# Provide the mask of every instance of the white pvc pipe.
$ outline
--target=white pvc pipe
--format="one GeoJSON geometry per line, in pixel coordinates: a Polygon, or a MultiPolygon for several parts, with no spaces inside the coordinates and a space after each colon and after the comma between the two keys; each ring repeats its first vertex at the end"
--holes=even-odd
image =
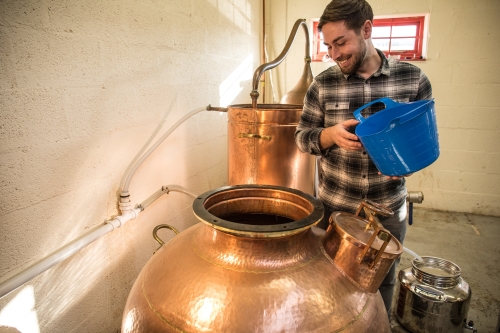
{"type": "Polygon", "coordinates": [[[167,185],[168,190],[174,192],[178,192],[183,193],[190,196],[197,199],[198,195],[187,190],[182,187],[175,185],[167,185]]]}
{"type": "Polygon", "coordinates": [[[154,145],[138,160],[130,170],[125,181],[122,189],[122,193],[127,193],[132,178],[135,173],[140,166],[149,156],[168,136],[180,125],[186,120],[192,116],[202,111],[206,111],[208,109],[205,107],[201,107],[196,109],[195,109],[184,116],[173,125],[154,145]]]}
{"type": "Polygon", "coordinates": [[[164,186],[141,203],[139,206],[142,210],[146,209],[149,205],[160,197],[165,194],[167,194],[170,192],[178,192],[186,194],[196,199],[197,195],[180,186],[174,185],[167,185],[165,186],[164,186]]]}
{"type": "Polygon", "coordinates": [[[403,248],[404,252],[408,252],[407,253],[420,261],[424,261],[423,260],[419,255],[407,248],[403,246],[403,248]]]}
{"type": "MultiPolygon", "coordinates": [[[[107,222],[102,226],[62,247],[58,250],[27,269],[19,273],[0,284],[0,298],[1,298],[25,283],[57,264],[70,257],[78,251],[114,229],[118,228],[130,220],[135,219],[138,215],[145,207],[139,208],[129,209],[129,202],[119,203],[122,210],[122,215],[118,216],[107,222]]],[[[128,190],[132,177],[140,166],[159,145],[180,125],[186,120],[199,112],[207,110],[207,107],[200,107],[188,113],[179,120],[136,162],[129,172],[125,181],[122,192],[128,194],[128,190]]],[[[162,195],[170,191],[174,191],[184,193],[193,197],[198,196],[179,186],[171,185],[166,190],[163,188],[147,200],[146,207],[155,200],[162,195]]]]}
{"type": "Polygon", "coordinates": [[[57,264],[63,261],[71,256],[81,249],[108,233],[121,226],[130,220],[137,217],[141,210],[137,208],[127,212],[120,216],[118,216],[91,232],[71,242],[37,263],[0,284],[0,298],[1,298],[25,283],[57,264]]]}

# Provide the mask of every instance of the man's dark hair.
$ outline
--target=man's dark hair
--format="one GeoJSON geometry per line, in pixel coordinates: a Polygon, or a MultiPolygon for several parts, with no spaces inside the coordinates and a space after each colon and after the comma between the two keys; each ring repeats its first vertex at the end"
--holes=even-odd
{"type": "Polygon", "coordinates": [[[320,32],[323,25],[329,22],[335,22],[345,20],[345,24],[348,29],[358,31],[363,25],[366,20],[373,21],[373,12],[371,7],[366,0],[332,0],[327,6],[319,20],[318,29],[320,32]]]}

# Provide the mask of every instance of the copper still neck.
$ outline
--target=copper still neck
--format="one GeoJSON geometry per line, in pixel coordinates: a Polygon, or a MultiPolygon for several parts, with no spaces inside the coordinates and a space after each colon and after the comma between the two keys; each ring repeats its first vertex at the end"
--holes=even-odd
{"type": "MultiPolygon", "coordinates": [[[[305,91],[312,81],[313,76],[310,65],[311,59],[309,34],[306,21],[305,19],[300,19],[296,21],[284,48],[278,57],[273,61],[260,65],[256,70],[254,74],[252,87],[253,89],[250,94],[252,101],[252,107],[257,109],[257,100],[259,96],[258,87],[261,76],[264,72],[277,66],[282,62],[287,55],[292,45],[298,30],[301,25],[304,29],[306,38],[305,53],[305,64],[304,71],[298,83],[284,98],[289,94],[292,96],[284,100],[290,100],[294,95],[293,101],[300,100],[299,103],[294,102],[289,104],[302,104],[304,95],[301,99],[300,96],[294,96],[303,91],[305,96],[305,91]]],[[[282,98],[281,103],[284,103],[282,98]]]]}
{"type": "Polygon", "coordinates": [[[323,206],[319,200],[305,193],[294,189],[268,185],[252,185],[246,184],[219,188],[201,195],[193,202],[193,210],[196,216],[204,223],[215,229],[229,234],[253,238],[274,238],[293,235],[310,228],[322,220],[324,212],[323,206]]]}

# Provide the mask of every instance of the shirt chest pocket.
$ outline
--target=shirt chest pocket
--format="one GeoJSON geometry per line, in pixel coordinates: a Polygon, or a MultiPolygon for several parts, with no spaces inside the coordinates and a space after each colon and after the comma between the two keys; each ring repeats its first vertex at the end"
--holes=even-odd
{"type": "Polygon", "coordinates": [[[325,104],[325,110],[326,108],[325,116],[325,127],[331,126],[349,119],[354,119],[353,112],[349,108],[350,102],[330,102],[325,104]]]}

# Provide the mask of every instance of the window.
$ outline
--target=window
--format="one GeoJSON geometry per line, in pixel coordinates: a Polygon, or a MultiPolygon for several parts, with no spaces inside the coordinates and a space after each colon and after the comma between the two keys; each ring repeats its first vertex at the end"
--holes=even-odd
{"type": "Polygon", "coordinates": [[[374,18],[373,23],[372,40],[375,47],[381,50],[388,57],[396,57],[405,60],[418,60],[423,59],[424,26],[425,16],[420,16],[416,17],[384,18],[374,18]]]}
{"type": "MultiPolygon", "coordinates": [[[[388,57],[394,57],[405,61],[422,60],[425,58],[426,26],[426,15],[419,15],[417,16],[405,17],[387,16],[374,18],[373,22],[372,41],[375,47],[379,49],[388,57]]],[[[312,61],[322,61],[327,52],[327,48],[323,43],[323,37],[317,28],[320,19],[312,19],[313,30],[313,48],[312,61]]]]}
{"type": "Polygon", "coordinates": [[[312,61],[322,61],[325,56],[327,52],[327,47],[323,42],[323,35],[318,30],[319,19],[314,19],[312,20],[313,28],[313,44],[312,61]]]}

